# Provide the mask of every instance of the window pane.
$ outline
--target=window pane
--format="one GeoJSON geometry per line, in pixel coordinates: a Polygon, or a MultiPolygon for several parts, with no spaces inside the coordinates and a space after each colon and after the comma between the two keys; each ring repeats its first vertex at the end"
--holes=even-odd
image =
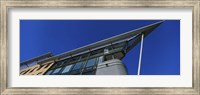
{"type": "Polygon", "coordinates": [[[100,56],[98,62],[98,64],[103,63],[103,56],[100,56]]]}
{"type": "Polygon", "coordinates": [[[80,69],[81,67],[83,62],[79,62],[77,63],[76,63],[73,69],[74,70],[80,69]]]}
{"type": "Polygon", "coordinates": [[[104,50],[104,54],[108,54],[109,53],[109,49],[105,48],[104,50]]]}
{"type": "Polygon", "coordinates": [[[73,65],[70,65],[66,66],[62,72],[63,73],[69,72],[69,71],[72,66],[73,65]]]}
{"type": "Polygon", "coordinates": [[[52,74],[50,73],[54,70],[51,70],[47,72],[46,75],[52,74]]]}
{"type": "Polygon", "coordinates": [[[53,74],[58,73],[61,69],[62,68],[57,68],[53,73],[53,74]]]}
{"type": "Polygon", "coordinates": [[[89,60],[88,61],[86,67],[89,67],[94,65],[96,60],[96,58],[94,58],[89,60]]]}

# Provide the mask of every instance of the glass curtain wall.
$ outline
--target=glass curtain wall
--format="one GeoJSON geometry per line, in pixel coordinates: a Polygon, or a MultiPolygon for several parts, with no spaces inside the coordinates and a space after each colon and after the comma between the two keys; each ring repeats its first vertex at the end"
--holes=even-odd
{"type": "Polygon", "coordinates": [[[125,55],[124,52],[126,48],[127,44],[127,42],[122,42],[120,43],[112,44],[108,46],[95,50],[91,51],[88,53],[72,57],[58,61],[46,72],[46,75],[81,75],[94,75],[96,73],[97,65],[109,60],[114,59],[122,59],[124,56],[125,55]]]}

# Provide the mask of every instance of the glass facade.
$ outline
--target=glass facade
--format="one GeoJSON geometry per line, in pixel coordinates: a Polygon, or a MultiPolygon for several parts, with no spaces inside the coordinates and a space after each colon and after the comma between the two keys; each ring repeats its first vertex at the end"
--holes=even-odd
{"type": "MultiPolygon", "coordinates": [[[[100,46],[97,48],[96,48],[78,53],[73,55],[62,58],[59,59],[61,60],[57,60],[53,66],[51,66],[45,74],[48,75],[95,75],[98,64],[100,64],[106,61],[114,59],[120,59],[120,60],[125,56],[126,52],[139,42],[138,38],[141,36],[137,36],[139,37],[135,37],[135,38],[128,41],[123,41],[117,42],[102,46],[100,46]]],[[[45,67],[44,68],[48,67],[48,65],[45,67]]],[[[43,68],[43,66],[40,67],[43,68]]],[[[36,68],[39,69],[41,68],[36,68]]],[[[23,71],[22,73],[24,73],[23,71]]]]}
{"type": "Polygon", "coordinates": [[[46,75],[56,75],[54,74],[63,75],[94,75],[96,73],[97,65],[103,63],[105,61],[110,60],[115,58],[120,59],[124,56],[124,53],[123,53],[126,46],[126,42],[119,42],[121,43],[111,44],[104,47],[98,48],[88,52],[82,53],[79,56],[78,54],[74,56],[61,60],[57,61],[46,73],[46,75]]]}

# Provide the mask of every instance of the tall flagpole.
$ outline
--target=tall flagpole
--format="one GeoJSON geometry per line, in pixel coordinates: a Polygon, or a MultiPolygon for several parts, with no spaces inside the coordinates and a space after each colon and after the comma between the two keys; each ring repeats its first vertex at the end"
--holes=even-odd
{"type": "Polygon", "coordinates": [[[140,75],[141,64],[142,58],[142,54],[143,46],[143,42],[144,34],[142,34],[141,39],[141,40],[140,53],[139,58],[138,71],[137,75],[140,75]]]}

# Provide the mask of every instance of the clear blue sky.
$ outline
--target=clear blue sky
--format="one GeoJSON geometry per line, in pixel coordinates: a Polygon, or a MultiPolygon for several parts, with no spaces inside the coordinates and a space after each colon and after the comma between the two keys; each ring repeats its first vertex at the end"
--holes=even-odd
{"type": "MultiPolygon", "coordinates": [[[[86,45],[93,43],[97,41],[123,33],[132,30],[160,21],[161,20],[20,20],[20,62],[21,62],[46,53],[51,51],[55,55],[86,45]]],[[[143,55],[142,57],[141,74],[144,75],[180,75],[180,20],[167,20],[163,23],[144,39],[143,55]]],[[[140,44],[139,44],[129,52],[123,60],[128,69],[128,75],[136,75],[137,73],[139,54],[140,44]]]]}

